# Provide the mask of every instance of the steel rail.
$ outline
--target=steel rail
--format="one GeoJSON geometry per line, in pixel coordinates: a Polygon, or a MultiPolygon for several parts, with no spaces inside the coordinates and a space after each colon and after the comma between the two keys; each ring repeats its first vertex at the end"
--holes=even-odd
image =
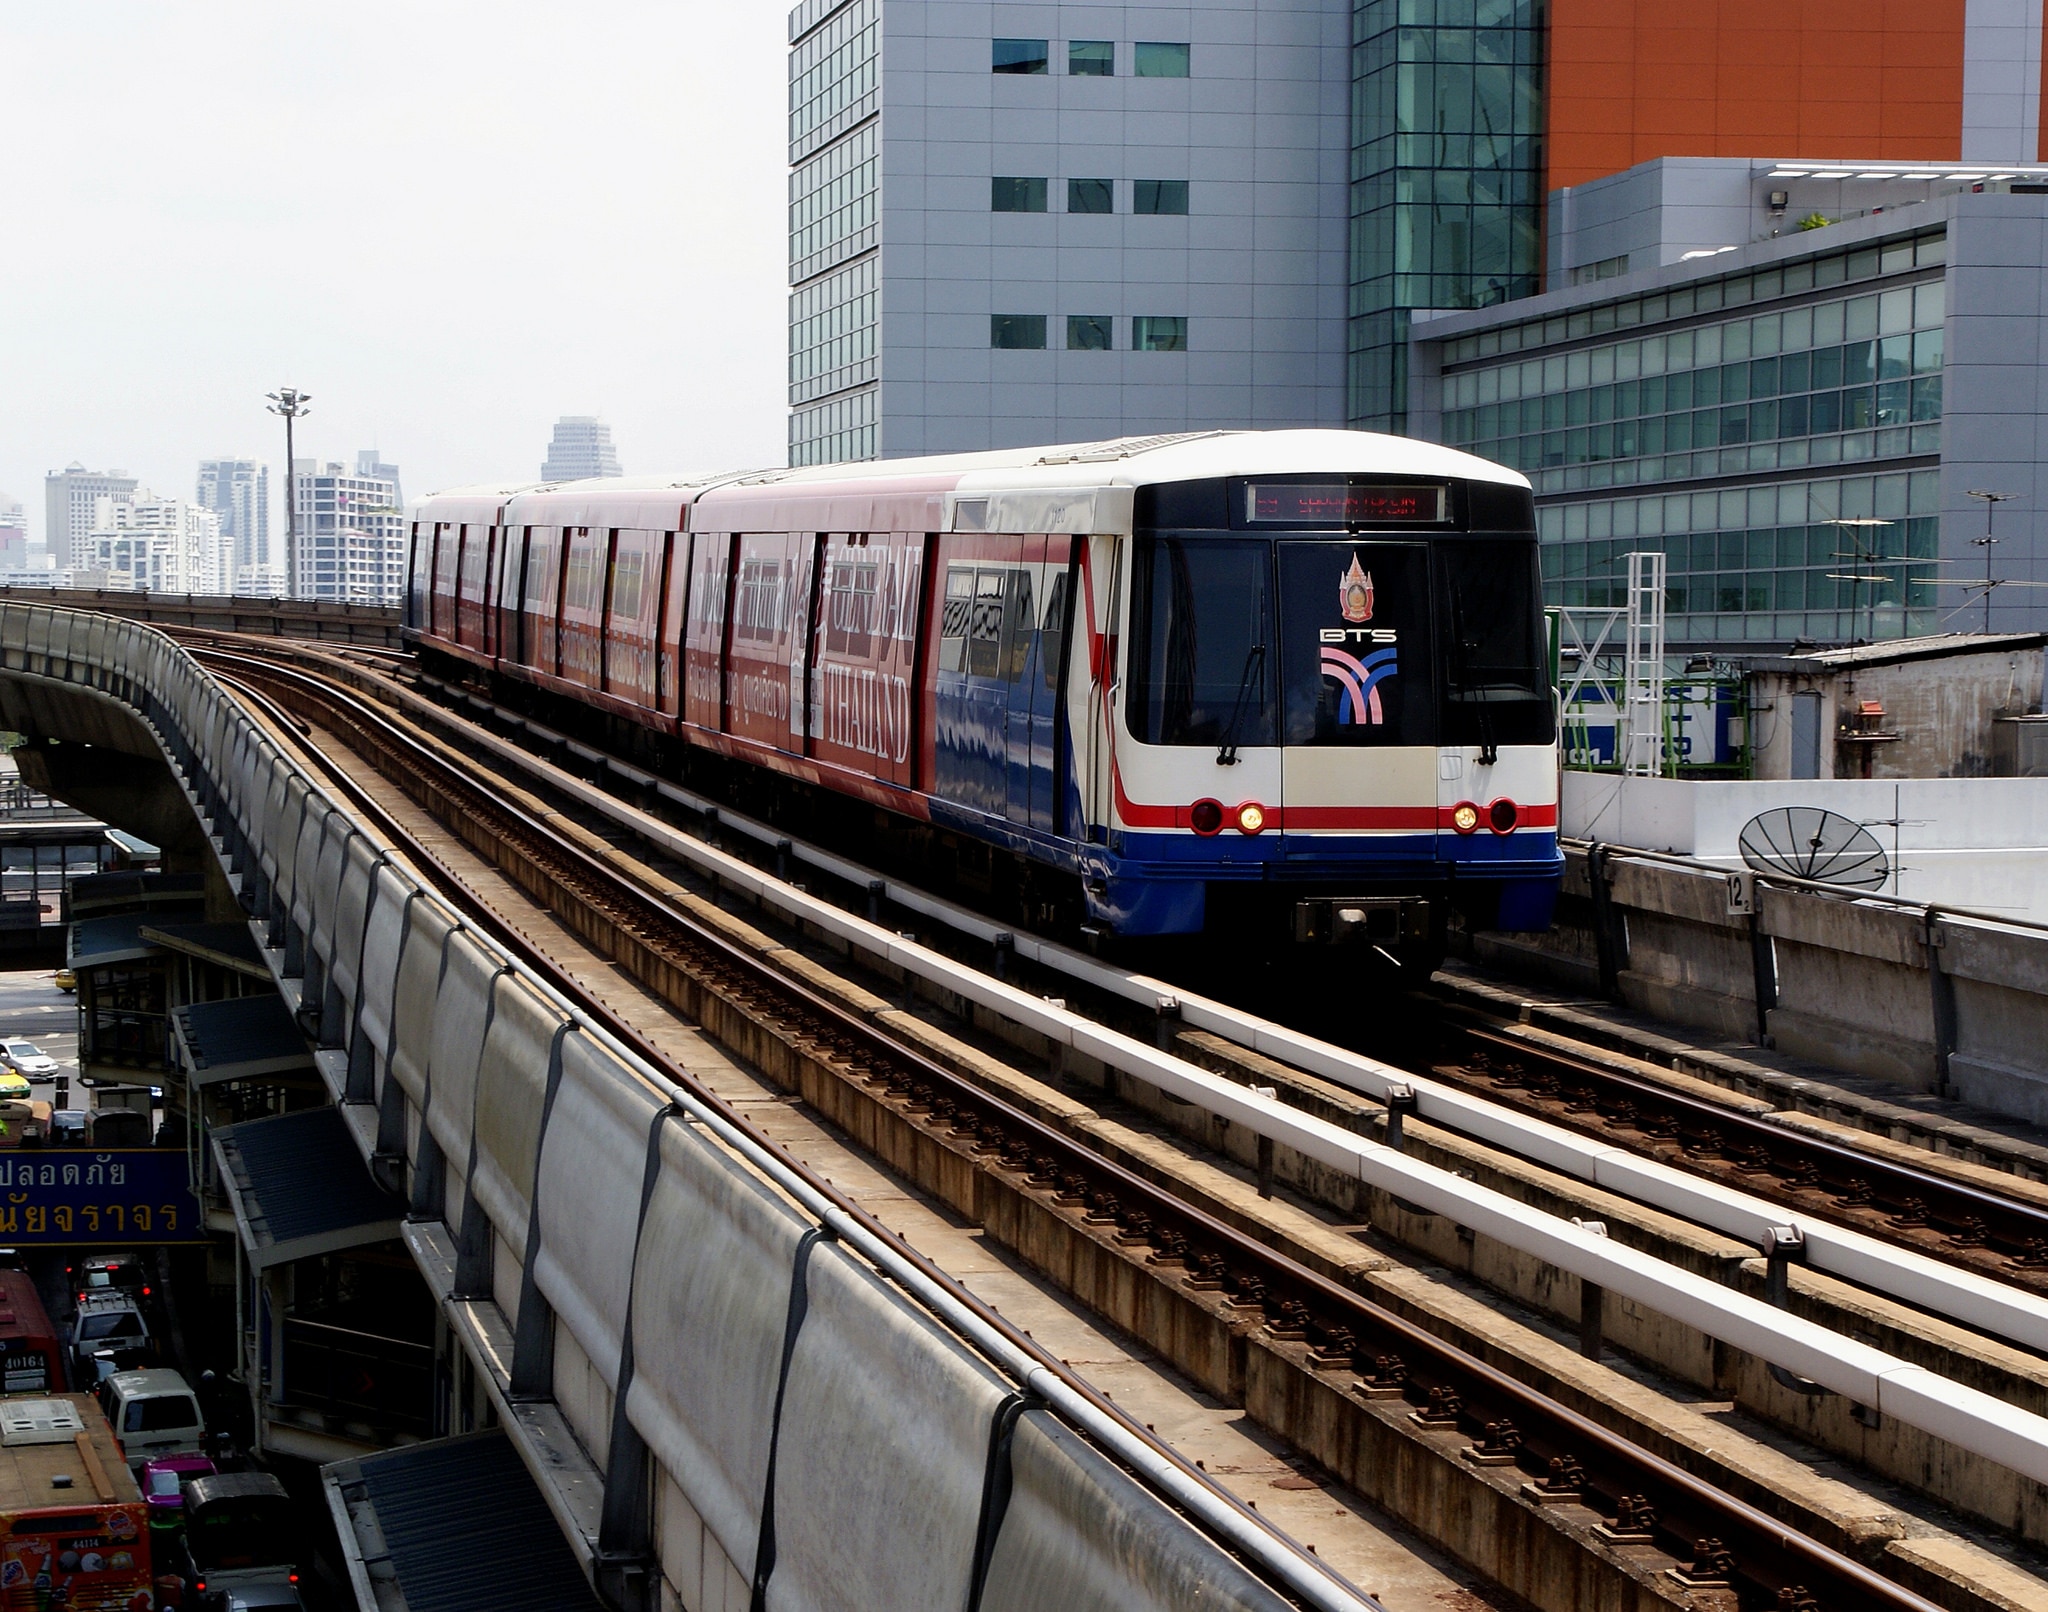
{"type": "MultiPolygon", "coordinates": [[[[1383,1608],[1172,1448],[823,1176],[761,1132],[732,1105],[575,979],[562,965],[523,936],[311,738],[301,730],[295,742],[313,755],[353,806],[430,879],[436,890],[597,1027],[648,1066],[726,1142],[797,1195],[809,1210],[880,1267],[900,1276],[905,1266],[920,1280],[905,1284],[924,1305],[1093,1439],[1252,1565],[1311,1606],[1339,1612],[1384,1612],[1383,1608]]],[[[304,721],[256,685],[265,677],[313,680],[305,674],[268,666],[215,676],[280,723],[304,730],[304,721]]],[[[792,988],[821,1012],[844,1011],[800,985],[792,988]]],[[[577,849],[507,805],[506,810],[590,863],[577,849]]],[[[324,688],[310,699],[337,699],[324,688]]]]}
{"type": "MultiPolygon", "coordinates": [[[[1438,1076],[1506,1116],[1514,1112],[1701,1177],[1725,1193],[1725,1201],[1667,1191],[1643,1197],[1644,1182],[1599,1184],[1722,1231],[1753,1238],[1770,1220],[1765,1205],[1798,1222],[1827,1221],[1871,1242],[1845,1247],[1815,1244],[1808,1257],[1833,1274],[2029,1347],[2048,1348],[2048,1213],[2020,1200],[1720,1107],[1642,1082],[1648,1129],[1631,1126],[1627,1092],[1614,1086],[1612,1123],[1595,1126],[1592,1108],[1581,1106],[1565,1118],[1545,1106],[1541,1076],[1525,1100],[1512,1100],[1512,1078],[1488,1087],[1439,1069],[1438,1076]],[[1657,1129],[1667,1121],[1706,1149],[1720,1130],[1740,1130],[1749,1138],[1723,1165],[1665,1144],[1657,1129]],[[1875,1257],[1877,1244],[1889,1244],[1911,1257],[1889,1268],[1875,1257]],[[1758,1178],[1758,1164],[1783,1181],[1758,1178]]],[[[876,877],[870,869],[798,842],[522,717],[516,717],[539,741],[563,744],[688,809],[715,814],[720,825],[845,882],[854,890],[882,888],[888,900],[977,940],[1007,937],[1014,955],[1092,989],[1140,1006],[1173,1007],[1185,1023],[1384,1101],[1390,1087],[1406,1083],[1421,1101],[1421,1118],[1592,1181],[1591,1161],[1564,1156],[1540,1134],[1521,1136],[1480,1120],[1468,1102],[1439,1102],[1430,1081],[1143,975],[1130,974],[1052,943],[1011,932],[954,904],[876,877]]],[[[552,779],[550,783],[641,836],[649,831],[595,787],[552,779]]],[[[533,766],[546,763],[485,732],[479,741],[533,766]]],[[[452,686],[423,679],[453,695],[452,686]]]]}
{"type": "Polygon", "coordinates": [[[1283,1344],[1304,1345],[1316,1369],[1362,1375],[1357,1392],[1407,1401],[1417,1422],[1490,1464],[1499,1457],[1543,1481],[1573,1479],[1575,1494],[1613,1517],[1613,1533],[1653,1538],[1708,1578],[1725,1571],[1769,1599],[1804,1588],[1833,1611],[1931,1612],[1931,1602],[1305,1267],[964,1080],[873,1024],[746,953],[487,791],[349,691],[301,673],[258,662],[246,670],[252,680],[304,684],[391,764],[441,773],[424,787],[459,800],[482,831],[552,863],[544,878],[550,890],[580,900],[574,886],[591,880],[644,944],[658,927],[673,927],[679,948],[706,952],[775,1001],[776,1017],[815,1017],[827,1042],[846,1047],[855,1066],[845,1077],[889,1100],[910,1122],[1020,1192],[1034,1194],[1128,1245],[1149,1245],[1153,1263],[1283,1344]]]}
{"type": "Polygon", "coordinates": [[[1461,1066],[1437,1064],[1434,1073],[1518,1111],[1644,1153],[1697,1175],[1782,1203],[1802,1216],[1820,1218],[2048,1295],[2048,1209],[1839,1142],[1803,1134],[1782,1124],[1488,1027],[1464,1025],[1453,1032],[1477,1045],[1461,1066]]]}

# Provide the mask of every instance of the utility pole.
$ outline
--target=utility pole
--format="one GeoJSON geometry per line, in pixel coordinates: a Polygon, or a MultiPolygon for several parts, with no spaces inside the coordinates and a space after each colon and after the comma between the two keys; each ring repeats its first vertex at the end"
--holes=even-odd
{"type": "Polygon", "coordinates": [[[1987,520],[1986,532],[1982,538],[1972,540],[1972,545],[1984,547],[1986,555],[1986,578],[1984,586],[1984,630],[1987,635],[1991,632],[1991,608],[1993,592],[1996,584],[1993,578],[1992,546],[1998,541],[1992,534],[1992,524],[1996,504],[2015,498],[2016,494],[1995,491],[1970,489],[1966,495],[1983,501],[1986,508],[1987,520]]]}
{"type": "Polygon", "coordinates": [[[283,417],[285,424],[287,459],[285,482],[287,509],[287,561],[286,596],[295,599],[299,594],[296,528],[295,470],[293,428],[295,419],[307,413],[310,396],[290,387],[285,387],[269,395],[268,411],[283,417]]]}

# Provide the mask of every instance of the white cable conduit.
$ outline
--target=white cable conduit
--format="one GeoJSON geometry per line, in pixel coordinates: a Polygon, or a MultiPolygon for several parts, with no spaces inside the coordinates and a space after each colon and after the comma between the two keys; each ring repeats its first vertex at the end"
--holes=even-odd
{"type": "MultiPolygon", "coordinates": [[[[622,804],[578,779],[559,785],[746,894],[1114,1068],[1492,1238],[2015,1472],[2048,1484],[2048,1420],[1817,1325],[1301,1112],[907,940],[622,804]]],[[[1784,1210],[1537,1121],[1529,1121],[1449,1088],[1159,983],[1123,974],[1046,942],[1019,934],[1016,949],[1134,1000],[1177,998],[1185,1022],[1218,1029],[1264,1053],[1382,1098],[1393,1083],[1415,1089],[1422,1115],[1631,1196],[1760,1242],[1764,1230],[1792,1219],[1784,1210]]],[[[1970,1307],[2032,1308],[2040,1324],[2048,1315],[2032,1297],[1833,1226],[1803,1225],[1810,1261],[1898,1293],[1924,1275],[1922,1302],[1962,1319],[1970,1307]]],[[[955,924],[956,908],[892,886],[888,899],[955,924]]],[[[701,812],[715,804],[611,763],[621,773],[701,812]]],[[[805,860],[859,883],[867,870],[811,849],[805,860]]],[[[962,913],[958,927],[991,939],[1001,930],[987,920],[962,913]]],[[[515,760],[533,759],[495,735],[478,734],[479,741],[515,760]]],[[[774,843],[786,837],[749,822],[744,831],[774,843]]]]}
{"type": "MultiPolygon", "coordinates": [[[[1414,1092],[1418,1117],[1610,1191],[1757,1246],[1770,1227],[1790,1224],[1804,1235],[1806,1265],[2000,1338],[2048,1353],[2048,1299],[1994,1279],[1711,1181],[1279,1025],[1155,979],[1127,973],[1053,942],[1020,931],[1013,936],[1015,954],[1094,988],[1149,1008],[1177,1002],[1182,1021],[1383,1102],[1392,1086],[1414,1092]]],[[[898,939],[828,903],[812,898],[571,776],[558,787],[770,905],[878,951],[877,935],[898,939]]],[[[716,811],[721,824],[772,847],[788,837],[496,706],[492,710],[696,812],[716,811]]],[[[1037,1000],[920,947],[902,964],[1002,1013],[1037,1000]]],[[[1009,930],[983,916],[890,880],[886,896],[892,903],[988,943],[1009,930]]],[[[792,840],[791,856],[860,888],[878,876],[861,865],[792,840]]],[[[479,732],[479,740],[509,759],[530,763],[537,758],[497,736],[479,732]]]]}

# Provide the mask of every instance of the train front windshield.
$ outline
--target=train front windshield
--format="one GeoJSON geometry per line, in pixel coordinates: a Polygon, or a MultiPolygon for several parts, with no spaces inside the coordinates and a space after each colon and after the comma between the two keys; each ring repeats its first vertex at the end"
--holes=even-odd
{"type": "Polygon", "coordinates": [[[1455,537],[1424,541],[1323,535],[1257,539],[1162,535],[1138,539],[1133,568],[1126,718],[1133,737],[1146,744],[1218,747],[1551,744],[1554,735],[1545,667],[1534,539],[1455,537]]]}

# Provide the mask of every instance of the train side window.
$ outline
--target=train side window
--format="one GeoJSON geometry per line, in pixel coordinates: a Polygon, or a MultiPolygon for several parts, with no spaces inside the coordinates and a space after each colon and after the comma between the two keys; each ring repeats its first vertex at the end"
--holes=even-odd
{"type": "Polygon", "coordinates": [[[833,560],[829,583],[826,624],[826,651],[864,659],[871,653],[875,611],[878,563],[863,553],[833,560]]]}
{"type": "Polygon", "coordinates": [[[1014,683],[1022,680],[1027,669],[1036,619],[1031,574],[1028,570],[1020,569],[1006,573],[1009,585],[1005,602],[1006,635],[1000,675],[1004,681],[1014,683]]]}
{"type": "Polygon", "coordinates": [[[1054,579],[1049,596],[1042,628],[1042,675],[1046,689],[1057,689],[1066,635],[1067,577],[1064,573],[1054,579]]]}
{"type": "Polygon", "coordinates": [[[1006,572],[990,570],[978,572],[969,625],[969,675],[987,678],[999,678],[1002,674],[1002,644],[1006,572]]]}
{"type": "Polygon", "coordinates": [[[971,567],[953,566],[948,568],[941,626],[941,670],[959,672],[966,670],[966,639],[973,606],[974,573],[971,567]]]}
{"type": "Polygon", "coordinates": [[[782,577],[780,561],[773,558],[743,558],[735,596],[733,634],[738,639],[773,641],[782,628],[782,577]]]}

